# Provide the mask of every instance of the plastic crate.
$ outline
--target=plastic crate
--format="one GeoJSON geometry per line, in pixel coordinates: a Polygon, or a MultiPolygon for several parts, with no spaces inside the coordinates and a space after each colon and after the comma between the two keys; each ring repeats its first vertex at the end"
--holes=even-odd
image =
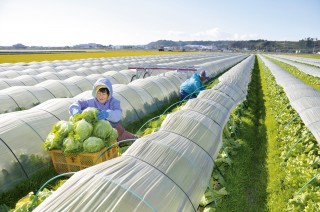
{"type": "Polygon", "coordinates": [[[83,153],[75,154],[71,153],[66,155],[63,154],[62,150],[50,150],[50,155],[55,169],[57,173],[75,172],[86,168],[105,161],[113,158],[118,157],[119,148],[117,144],[105,152],[106,148],[101,149],[99,152],[91,153],[83,153]],[[101,155],[100,157],[98,156],[101,155]]]}

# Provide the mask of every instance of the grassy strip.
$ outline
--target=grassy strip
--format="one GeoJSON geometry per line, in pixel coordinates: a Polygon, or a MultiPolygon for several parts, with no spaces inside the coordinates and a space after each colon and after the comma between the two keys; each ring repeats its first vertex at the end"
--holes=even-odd
{"type": "Polygon", "coordinates": [[[41,54],[36,54],[32,53],[28,54],[27,53],[15,54],[1,54],[0,60],[0,64],[2,63],[6,63],[29,62],[33,62],[61,60],[73,60],[77,59],[96,58],[120,57],[129,56],[136,56],[155,55],[178,54],[186,54],[191,52],[162,52],[151,50],[111,50],[107,51],[84,52],[73,52],[69,53],[63,52],[64,53],[41,54]]]}
{"type": "Polygon", "coordinates": [[[269,59],[276,64],[298,78],[304,82],[308,85],[312,87],[313,87],[319,91],[320,91],[320,78],[318,77],[312,76],[301,71],[297,68],[295,67],[280,61],[271,58],[267,58],[269,59]]]}
{"type": "Polygon", "coordinates": [[[267,185],[268,199],[268,206],[269,210],[274,211],[284,211],[285,205],[285,201],[286,197],[279,195],[282,191],[282,179],[284,179],[284,173],[279,165],[281,162],[279,155],[281,154],[281,150],[279,148],[279,144],[277,141],[278,134],[278,130],[279,126],[275,118],[278,114],[277,111],[273,110],[273,101],[281,101],[280,91],[276,95],[272,95],[268,89],[270,85],[270,87],[278,87],[274,79],[271,75],[266,73],[266,68],[260,59],[258,59],[258,64],[261,71],[261,80],[263,93],[265,94],[264,98],[265,102],[266,114],[265,124],[267,127],[267,136],[268,140],[267,151],[267,160],[268,174],[267,185]],[[277,206],[273,203],[277,202],[277,206]]]}
{"type": "Polygon", "coordinates": [[[230,156],[233,162],[232,166],[225,173],[226,188],[229,193],[229,195],[222,199],[222,202],[217,206],[217,211],[262,211],[266,210],[266,183],[267,173],[265,168],[266,146],[266,130],[263,124],[265,117],[265,110],[262,91],[261,89],[259,69],[256,62],[252,74],[252,80],[249,87],[247,99],[244,103],[245,107],[240,118],[240,124],[236,134],[237,142],[241,145],[237,149],[237,153],[230,156]]]}

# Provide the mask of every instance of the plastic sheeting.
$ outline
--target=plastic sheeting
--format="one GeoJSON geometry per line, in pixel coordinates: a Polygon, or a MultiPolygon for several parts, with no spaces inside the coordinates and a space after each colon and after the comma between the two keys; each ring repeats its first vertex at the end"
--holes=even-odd
{"type": "MultiPolygon", "coordinates": [[[[189,67],[193,66],[201,68],[202,67],[199,66],[203,66],[202,68],[207,68],[209,67],[205,65],[207,64],[205,63],[212,64],[213,61],[220,60],[227,58],[237,57],[233,55],[224,55],[222,56],[214,54],[208,54],[207,57],[203,57],[203,55],[190,55],[188,57],[184,58],[179,58],[173,59],[169,61],[158,61],[157,65],[161,67],[189,67]],[[197,56],[195,57],[202,57],[196,59],[193,57],[197,56]]],[[[155,70],[150,70],[150,69],[144,73],[143,74],[143,75],[148,76],[154,76],[163,74],[165,75],[171,70],[167,69],[155,70]]],[[[190,76],[194,73],[190,71],[185,71],[186,74],[187,72],[187,77],[192,77],[190,76]]]]}
{"type": "MultiPolygon", "coordinates": [[[[213,162],[222,144],[222,130],[232,110],[237,105],[229,96],[218,90],[212,89],[201,92],[197,98],[191,100],[178,112],[168,115],[163,122],[159,131],[143,137],[136,140],[122,156],[96,165],[76,173],[33,211],[58,211],[62,210],[85,211],[197,211],[198,205],[210,178],[213,167],[213,162]],[[220,99],[228,99],[232,105],[224,106],[220,99]],[[203,108],[206,106],[216,110],[215,112],[203,108]]],[[[250,77],[251,69],[237,73],[250,77]]],[[[226,82],[221,83],[232,85],[230,81],[226,82]]],[[[242,66],[248,68],[253,66],[242,66]]]]}
{"type": "MultiPolygon", "coordinates": [[[[135,113],[139,119],[145,116],[145,114],[151,113],[157,109],[152,97],[143,89],[139,87],[135,86],[123,85],[118,84],[113,86],[114,90],[115,91],[116,91],[118,95],[122,96],[123,98],[127,100],[134,110],[133,113],[135,113]]],[[[126,116],[127,119],[130,119],[130,116],[126,116]]]]}
{"type": "Polygon", "coordinates": [[[112,78],[114,83],[121,84],[128,84],[134,76],[135,72],[131,70],[127,70],[118,72],[113,71],[107,72],[102,72],[103,69],[95,69],[95,71],[88,69],[89,71],[88,72],[84,72],[81,70],[70,70],[66,69],[59,72],[44,72],[39,74],[33,75],[21,75],[17,77],[15,77],[9,80],[6,78],[0,78],[0,89],[7,88],[16,85],[21,85],[30,86],[35,85],[46,80],[66,80],[77,76],[81,76],[84,78],[88,78],[84,76],[87,76],[93,74],[97,74],[98,78],[103,76],[107,77],[112,78]]]}
{"type": "Polygon", "coordinates": [[[320,144],[320,133],[319,129],[320,123],[320,92],[314,88],[306,84],[283,69],[264,57],[260,56],[262,60],[269,69],[274,76],[277,82],[284,90],[290,102],[290,104],[297,112],[306,126],[314,136],[320,144]]]}
{"type": "Polygon", "coordinates": [[[300,63],[296,62],[286,59],[281,59],[281,58],[269,55],[269,57],[270,57],[277,60],[288,64],[297,68],[301,71],[312,76],[319,77],[320,77],[320,61],[319,63],[319,67],[315,67],[313,66],[300,63]]]}
{"type": "MultiPolygon", "coordinates": [[[[179,87],[181,83],[187,79],[186,73],[182,72],[171,71],[162,76],[152,76],[142,80],[138,80],[131,82],[129,87],[124,85],[115,85],[115,91],[114,96],[120,100],[123,112],[125,118],[121,120],[125,126],[126,125],[135,121],[144,116],[145,113],[152,112],[157,108],[162,105],[167,103],[178,97],[179,93],[179,87]],[[137,88],[130,88],[131,85],[136,86],[143,88],[142,92],[145,94],[138,95],[137,88]],[[149,109],[144,107],[149,104],[149,109]],[[137,101],[132,102],[131,99],[135,99],[137,101]],[[148,96],[152,96],[152,100],[148,97],[148,96]],[[148,98],[149,100],[143,99],[148,98]],[[160,105],[157,107],[155,106],[160,105]]],[[[220,61],[215,61],[213,67],[224,67],[229,67],[231,64],[230,60],[222,60],[220,61]],[[229,65],[223,65],[226,61],[229,65]]],[[[75,97],[75,99],[86,98],[91,98],[91,92],[85,92],[75,97]]],[[[238,62],[242,57],[237,57],[232,60],[233,64],[238,62]]],[[[242,83],[247,83],[247,81],[242,79],[247,76],[242,73],[241,77],[242,83]]],[[[208,69],[206,70],[210,71],[215,74],[219,74],[212,70],[208,69]]],[[[244,66],[241,62],[239,65],[244,66]]],[[[227,88],[231,89],[232,85],[227,88]]],[[[219,71],[224,71],[220,68],[219,71]]],[[[249,69],[251,67],[245,67],[249,69]]],[[[241,97],[243,98],[243,92],[241,97]]],[[[240,88],[243,90],[245,88],[240,88]]],[[[236,72],[236,69],[233,71],[236,72]]],[[[235,90],[238,92],[238,89],[235,90]]]]}
{"type": "MultiPolygon", "coordinates": [[[[33,86],[27,86],[19,80],[13,79],[6,79],[2,81],[8,86],[9,90],[15,93],[12,97],[16,97],[17,101],[12,100],[9,104],[14,107],[22,106],[31,107],[31,103],[36,100],[40,102],[49,97],[54,96],[54,98],[46,101],[28,110],[4,114],[0,115],[0,133],[1,157],[0,168],[2,172],[0,174],[0,190],[3,191],[8,189],[18,182],[27,178],[43,167],[47,166],[48,153],[43,149],[43,141],[51,129],[53,124],[60,120],[66,120],[69,118],[68,107],[76,100],[69,98],[56,98],[60,96],[73,95],[90,87],[89,83],[94,82],[102,76],[109,77],[113,84],[119,83],[113,77],[117,74],[118,78],[126,82],[134,76],[135,72],[131,70],[124,70],[117,73],[91,74],[87,77],[79,76],[74,76],[64,80],[47,80],[38,76],[34,77],[45,80],[33,86]]],[[[160,95],[166,102],[169,95],[170,101],[177,97],[177,89],[179,85],[174,83],[180,83],[179,79],[181,74],[179,73],[179,77],[150,77],[150,81],[163,86],[165,93],[160,95]]],[[[126,100],[120,91],[115,90],[115,97],[119,99],[124,113],[123,119],[125,123],[130,123],[139,119],[135,111],[140,110],[141,104],[137,104],[137,109],[131,106],[136,99],[132,99],[126,100]]],[[[148,101],[148,107],[144,108],[145,114],[140,113],[140,117],[147,114],[148,112],[156,110],[157,106],[154,102],[155,98],[146,90],[138,84],[129,85],[127,89],[135,89],[138,96],[144,104],[148,101]]],[[[50,63],[40,63],[43,67],[38,69],[39,72],[50,74],[50,72],[56,71],[54,67],[66,68],[59,62],[52,62],[50,63]]],[[[78,96],[91,97],[91,90],[83,92],[78,96]]],[[[2,106],[6,106],[4,99],[1,99],[2,106]]],[[[16,68],[22,72],[23,68],[16,68]]],[[[1,96],[9,99],[8,96],[1,96]]]]}
{"type": "Polygon", "coordinates": [[[12,86],[24,86],[25,84],[19,80],[9,79],[0,79],[0,89],[3,89],[8,88],[12,86]]]}
{"type": "MultiPolygon", "coordinates": [[[[28,163],[35,163],[35,167],[39,169],[46,166],[42,159],[42,154],[48,157],[48,153],[42,148],[43,138],[50,131],[53,124],[58,120],[67,120],[69,117],[68,109],[69,105],[75,101],[76,97],[74,99],[70,98],[57,98],[48,100],[28,110],[4,114],[0,115],[0,137],[1,141],[6,148],[1,149],[6,152],[4,160],[1,165],[0,182],[0,190],[2,191],[13,185],[17,181],[12,179],[19,179],[21,180],[34,173],[33,171],[29,173],[23,171],[24,167],[22,161],[26,158],[28,163]],[[27,157],[19,158],[22,149],[28,149],[31,144],[36,151],[26,152],[27,157]],[[12,120],[17,120],[15,124],[7,124],[8,116],[12,120]],[[25,141],[33,140],[31,143],[25,141]],[[9,150],[8,146],[14,148],[9,150]],[[14,166],[14,169],[9,168],[14,166]]],[[[155,88],[152,93],[139,83],[134,84],[130,84],[124,89],[124,85],[120,86],[121,90],[114,89],[115,97],[120,100],[124,115],[122,120],[124,125],[128,124],[157,109],[156,99],[167,102],[178,98],[178,91],[179,85],[187,76],[183,73],[170,72],[163,76],[152,76],[147,79],[159,86],[162,85],[162,89],[159,90],[157,95],[155,88]],[[135,97],[128,97],[125,91],[130,91],[135,97]],[[136,99],[141,99],[139,104],[135,103],[136,99]],[[144,107],[146,102],[149,107],[144,107]],[[131,92],[132,88],[135,91],[131,92]],[[141,103],[144,103],[142,107],[141,103]]],[[[63,81],[59,80],[47,80],[40,83],[41,87],[46,89],[41,91],[35,91],[39,84],[32,87],[24,86],[30,89],[30,94],[40,100],[48,97],[44,94],[47,90],[55,97],[66,94],[71,96],[78,92],[80,88],[88,88],[89,81],[93,81],[102,76],[99,74],[92,74],[82,79],[78,76],[71,77],[63,81]]],[[[64,65],[57,60],[56,62],[47,62],[39,63],[45,68],[38,68],[38,70],[43,69],[43,73],[49,70],[55,70],[55,67],[64,65]]],[[[91,90],[83,92],[76,96],[91,97],[91,90]]],[[[19,99],[19,102],[30,102],[29,97],[24,99],[19,99]]],[[[134,74],[131,70],[119,71],[124,73],[134,74]]],[[[173,57],[163,57],[167,60],[173,60],[173,57]]],[[[224,68],[224,60],[219,64],[224,68]]],[[[234,64],[240,60],[235,59],[234,64]]],[[[187,57],[192,59],[192,54],[187,57]]],[[[210,58],[209,55],[203,58],[210,58]]],[[[97,62],[90,62],[91,65],[97,62]]],[[[155,62],[160,62],[158,58],[155,62]]],[[[18,68],[16,70],[24,70],[18,68]]],[[[179,61],[179,58],[174,60],[179,61]]]]}
{"type": "Polygon", "coordinates": [[[160,82],[163,81],[161,82],[165,81],[159,77],[151,77],[144,79],[139,79],[134,81],[129,85],[138,86],[138,85],[142,88],[153,98],[154,102],[158,108],[161,108],[161,106],[165,105],[172,101],[174,99],[170,97],[176,97],[175,94],[175,90],[174,92],[175,87],[170,84],[167,86],[164,84],[160,82]]]}
{"type": "Polygon", "coordinates": [[[103,75],[106,76],[110,76],[114,78],[118,83],[119,84],[129,84],[127,83],[131,82],[131,80],[132,76],[129,76],[123,73],[115,71],[111,71],[107,72],[103,75]]]}
{"type": "Polygon", "coordinates": [[[201,65],[197,65],[195,66],[199,71],[200,72],[202,70],[206,70],[207,74],[209,77],[213,77],[217,76],[225,71],[229,68],[233,66],[237,63],[245,59],[249,55],[237,55],[235,56],[234,56],[211,62],[208,62],[201,65]]]}
{"type": "Polygon", "coordinates": [[[11,70],[9,71],[0,72],[0,78],[12,78],[20,76],[20,72],[18,71],[11,70]]]}
{"type": "Polygon", "coordinates": [[[311,65],[315,66],[320,67],[320,59],[312,58],[308,58],[300,57],[285,55],[277,55],[277,57],[278,57],[289,60],[298,62],[303,63],[310,65],[311,65]]]}
{"type": "Polygon", "coordinates": [[[0,91],[1,106],[0,113],[12,112],[13,111],[23,109],[27,109],[33,107],[38,104],[54,97],[50,91],[45,88],[40,87],[28,86],[14,86],[16,87],[11,87],[0,91]]]}
{"type": "Polygon", "coordinates": [[[44,81],[44,79],[40,77],[36,77],[27,75],[21,75],[21,76],[14,78],[17,80],[21,81],[24,85],[29,86],[31,86],[43,81],[44,81]]]}
{"type": "Polygon", "coordinates": [[[0,174],[1,190],[8,189],[13,184],[32,175],[38,171],[38,169],[43,168],[47,162],[40,158],[48,158],[48,155],[43,150],[42,143],[48,132],[47,129],[53,127],[47,123],[57,122],[57,119],[44,111],[39,110],[37,111],[28,111],[20,112],[18,117],[13,113],[1,117],[0,127],[1,135],[0,141],[1,145],[5,145],[5,148],[0,148],[0,165],[2,173],[0,174]],[[19,133],[16,132],[18,128],[19,133]],[[8,141],[15,141],[13,142],[6,142],[8,141]],[[23,136],[23,139],[20,137],[23,136]]]}
{"type": "Polygon", "coordinates": [[[99,74],[92,76],[85,77],[83,76],[74,76],[69,78],[65,80],[46,80],[32,86],[12,86],[2,90],[0,90],[0,96],[1,104],[0,113],[5,113],[14,111],[22,109],[28,109],[49,99],[54,98],[74,97],[82,92],[92,89],[93,85],[98,78],[104,77],[109,78],[111,82],[115,84],[124,83],[129,83],[132,76],[133,76],[134,72],[127,71],[123,73],[111,73],[99,74]],[[113,76],[118,76],[116,80],[113,76]]]}

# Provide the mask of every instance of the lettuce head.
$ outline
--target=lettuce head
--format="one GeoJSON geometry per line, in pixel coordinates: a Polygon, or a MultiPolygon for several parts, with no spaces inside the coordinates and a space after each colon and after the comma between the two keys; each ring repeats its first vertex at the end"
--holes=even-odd
{"type": "Polygon", "coordinates": [[[105,144],[107,147],[111,145],[113,141],[115,141],[118,137],[118,131],[114,128],[112,128],[111,133],[108,138],[104,140],[105,144]]]}
{"type": "Polygon", "coordinates": [[[83,142],[83,148],[85,152],[96,152],[100,151],[104,146],[105,148],[105,145],[102,139],[95,137],[92,136],[90,137],[83,142]]]}
{"type": "Polygon", "coordinates": [[[112,128],[113,129],[109,121],[105,120],[99,120],[94,124],[93,131],[93,136],[100,138],[104,140],[108,138],[112,132],[112,128]]]}
{"type": "Polygon", "coordinates": [[[83,141],[89,137],[91,136],[93,130],[93,126],[84,119],[81,119],[81,120],[75,123],[75,125],[74,132],[75,132],[74,136],[75,140],[79,141],[83,141]]]}
{"type": "Polygon", "coordinates": [[[67,137],[69,138],[64,139],[63,144],[63,152],[66,153],[76,153],[81,152],[82,148],[82,143],[78,141],[77,141],[71,137],[67,137]]]}
{"type": "Polygon", "coordinates": [[[44,148],[47,150],[57,149],[61,149],[63,141],[63,138],[57,133],[50,132],[47,137],[44,143],[44,148]]]}
{"type": "Polygon", "coordinates": [[[69,121],[67,121],[61,120],[54,124],[53,128],[52,128],[51,132],[58,134],[63,138],[67,137],[70,131],[71,132],[73,129],[73,123],[69,121]]]}
{"type": "Polygon", "coordinates": [[[96,108],[92,107],[90,107],[86,108],[86,109],[82,111],[81,116],[84,119],[88,122],[92,124],[96,122],[97,120],[97,113],[100,111],[96,108]]]}

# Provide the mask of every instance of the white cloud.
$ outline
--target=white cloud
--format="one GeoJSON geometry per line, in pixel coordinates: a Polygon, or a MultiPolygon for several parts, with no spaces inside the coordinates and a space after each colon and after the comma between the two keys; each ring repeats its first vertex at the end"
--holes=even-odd
{"type": "Polygon", "coordinates": [[[196,39],[207,40],[214,40],[219,39],[225,36],[229,36],[227,35],[229,34],[224,32],[218,28],[214,28],[214,29],[207,30],[199,32],[198,32],[191,34],[191,38],[192,37],[196,39]]]}
{"type": "Polygon", "coordinates": [[[184,36],[187,34],[185,32],[179,31],[168,31],[167,35],[170,36],[184,36]]]}
{"type": "Polygon", "coordinates": [[[243,34],[227,32],[224,31],[219,28],[214,28],[212,29],[211,29],[194,33],[190,35],[190,39],[193,40],[248,40],[259,39],[262,37],[256,34],[243,34]]]}
{"type": "Polygon", "coordinates": [[[256,34],[242,34],[234,33],[233,36],[233,40],[252,40],[261,39],[261,36],[260,36],[256,34]]]}

